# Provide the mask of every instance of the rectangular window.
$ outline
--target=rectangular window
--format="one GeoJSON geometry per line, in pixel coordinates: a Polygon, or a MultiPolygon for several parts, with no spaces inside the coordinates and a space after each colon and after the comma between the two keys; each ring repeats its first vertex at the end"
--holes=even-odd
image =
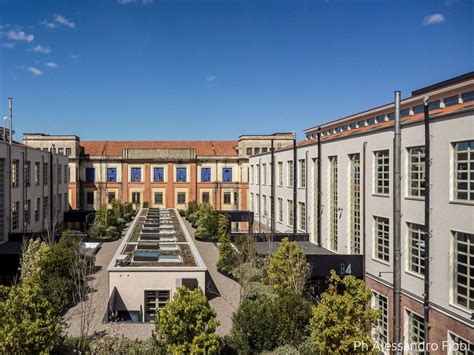
{"type": "Polygon", "coordinates": [[[288,226],[293,226],[293,215],[294,217],[293,201],[291,200],[287,200],[287,209],[288,207],[287,214],[288,220],[287,222],[288,226]]]}
{"type": "Polygon", "coordinates": [[[132,192],[132,203],[136,205],[142,204],[141,203],[141,193],[139,192],[132,192]]]}
{"type": "Polygon", "coordinates": [[[474,344],[450,332],[449,333],[449,341],[450,341],[448,354],[453,355],[473,355],[474,353],[474,344]]]}
{"type": "Polygon", "coordinates": [[[210,182],[211,180],[211,168],[207,167],[202,167],[201,170],[201,182],[210,182]]]}
{"type": "Polygon", "coordinates": [[[267,200],[266,196],[262,196],[263,213],[263,216],[267,217],[267,200]]]}
{"type": "Polygon", "coordinates": [[[20,204],[18,201],[12,203],[12,230],[14,230],[18,228],[19,222],[19,212],[20,204]]]}
{"type": "Polygon", "coordinates": [[[164,178],[165,173],[164,172],[164,167],[154,167],[153,170],[153,181],[159,183],[164,182],[165,179],[164,178]]]}
{"type": "Polygon", "coordinates": [[[465,103],[469,102],[474,101],[474,91],[470,91],[462,94],[462,99],[463,103],[465,103]]]}
{"type": "Polygon", "coordinates": [[[373,292],[373,296],[374,308],[381,311],[381,316],[374,329],[374,337],[378,344],[380,348],[384,347],[388,340],[388,302],[386,297],[378,293],[373,292]]]}
{"type": "Polygon", "coordinates": [[[60,185],[62,178],[62,165],[59,165],[58,163],[57,170],[57,181],[60,185]]]}
{"type": "Polygon", "coordinates": [[[41,202],[39,197],[35,199],[34,210],[34,218],[36,222],[39,221],[40,215],[40,204],[41,202]]]}
{"type": "Polygon", "coordinates": [[[459,142],[454,144],[454,170],[455,168],[454,177],[454,198],[457,200],[470,201],[474,201],[474,140],[469,141],[459,142]]]}
{"type": "Polygon", "coordinates": [[[412,197],[425,197],[425,148],[423,145],[418,147],[413,147],[408,149],[408,169],[409,167],[408,176],[408,195],[412,197]]]}
{"type": "Polygon", "coordinates": [[[304,202],[299,202],[299,229],[303,231],[306,231],[306,207],[304,202]]]}
{"type": "Polygon", "coordinates": [[[374,152],[375,158],[375,193],[378,194],[388,195],[390,186],[389,167],[389,151],[387,150],[380,151],[374,152]]]}
{"type": "Polygon", "coordinates": [[[64,165],[64,183],[68,183],[69,182],[68,179],[68,169],[69,171],[68,165],[64,165]]]}
{"type": "Polygon", "coordinates": [[[278,186],[283,186],[283,162],[278,162],[278,186]]]}
{"type": "MultiPolygon", "coordinates": [[[[206,191],[204,192],[202,192],[201,199],[202,203],[210,203],[210,193],[206,191]]],[[[253,196],[254,195],[250,196],[253,197],[253,196]]],[[[252,207],[253,209],[253,206],[252,207]]]]}
{"type": "Polygon", "coordinates": [[[31,221],[31,200],[27,200],[24,207],[24,211],[25,215],[24,219],[25,225],[29,225],[31,221]]]}
{"type": "Polygon", "coordinates": [[[333,250],[337,250],[338,246],[338,222],[339,218],[338,199],[338,160],[337,156],[329,157],[330,165],[330,178],[329,182],[330,184],[329,188],[330,194],[330,220],[331,218],[330,227],[330,248],[333,250]]]}
{"type": "Polygon", "coordinates": [[[351,221],[350,225],[351,251],[359,255],[361,251],[361,188],[360,153],[350,155],[350,167],[351,171],[350,190],[350,196],[351,208],[350,215],[351,221]]]}
{"type": "Polygon", "coordinates": [[[31,184],[31,163],[30,161],[26,161],[25,163],[24,170],[25,180],[26,186],[30,186],[31,184]]]}
{"type": "Polygon", "coordinates": [[[250,183],[253,184],[254,184],[255,179],[254,176],[254,167],[252,164],[250,167],[250,183]]]}
{"type": "Polygon", "coordinates": [[[268,150],[269,149],[265,147],[263,148],[262,149],[262,153],[266,153],[268,150]]]}
{"type": "Polygon", "coordinates": [[[400,111],[400,118],[403,118],[409,116],[410,112],[410,110],[411,109],[407,108],[400,111]]]}
{"type": "Polygon", "coordinates": [[[34,173],[34,181],[36,185],[39,185],[40,181],[40,162],[35,162],[34,173]]]}
{"type": "Polygon", "coordinates": [[[375,258],[386,262],[390,262],[390,255],[389,240],[390,232],[389,219],[387,218],[375,216],[374,218],[375,224],[375,258]]]}
{"type": "Polygon", "coordinates": [[[260,148],[256,147],[258,148],[254,148],[254,155],[256,155],[260,153],[260,148]]]}
{"type": "Polygon", "coordinates": [[[260,166],[258,163],[256,166],[256,173],[255,178],[257,186],[259,183],[260,185],[260,176],[261,172],[260,170],[260,166]]]}
{"type": "Polygon", "coordinates": [[[86,204],[91,205],[95,204],[94,203],[94,192],[90,191],[89,190],[86,194],[86,204]]]}
{"type": "Polygon", "coordinates": [[[223,198],[224,202],[224,204],[231,204],[231,193],[229,192],[224,192],[223,198]]]}
{"type": "Polygon", "coordinates": [[[408,270],[415,273],[422,275],[424,274],[425,245],[424,238],[424,226],[422,225],[412,223],[408,223],[408,241],[409,245],[408,266],[408,270]]]}
{"type": "Polygon", "coordinates": [[[13,160],[12,167],[12,173],[11,171],[12,179],[12,187],[17,187],[19,184],[19,164],[20,164],[19,160],[13,160]]]}
{"type": "Polygon", "coordinates": [[[256,212],[254,208],[254,195],[252,192],[250,195],[250,210],[254,212],[256,212]]]}
{"type": "Polygon", "coordinates": [[[170,298],[170,291],[166,290],[167,291],[154,291],[146,290],[145,293],[145,322],[150,322],[154,321],[157,312],[164,307],[170,298]]]}
{"type": "Polygon", "coordinates": [[[155,192],[154,195],[154,204],[157,204],[162,205],[163,203],[163,192],[155,192]]]}
{"type": "Polygon", "coordinates": [[[293,165],[293,161],[288,161],[287,164],[288,171],[287,172],[288,179],[287,184],[288,187],[292,187],[294,182],[294,176],[293,165]]]}
{"type": "Polygon", "coordinates": [[[176,182],[186,182],[187,180],[187,168],[185,167],[177,167],[176,170],[176,182]]]}
{"type": "Polygon", "coordinates": [[[58,148],[58,154],[64,154],[64,148],[58,148]]]}
{"type": "Polygon", "coordinates": [[[453,232],[454,240],[454,254],[453,256],[454,260],[453,264],[454,266],[453,279],[454,283],[453,287],[454,291],[454,302],[457,304],[470,310],[474,310],[474,234],[471,234],[459,232],[453,232]]]}
{"type": "Polygon", "coordinates": [[[117,168],[107,168],[107,182],[117,182],[117,168]]]}
{"type": "Polygon", "coordinates": [[[424,105],[422,104],[420,105],[416,105],[418,106],[413,107],[413,113],[416,114],[414,115],[419,114],[424,112],[424,105]]]}
{"type": "Polygon", "coordinates": [[[64,211],[68,211],[69,207],[68,198],[68,193],[66,193],[68,192],[64,193],[64,211]]]}
{"type": "Polygon", "coordinates": [[[95,168],[86,168],[86,182],[94,182],[95,180],[95,168]]]}
{"type": "Polygon", "coordinates": [[[232,182],[232,168],[223,168],[222,170],[222,174],[223,182],[232,182]]]}
{"type": "Polygon", "coordinates": [[[182,204],[186,204],[186,193],[184,192],[178,192],[177,195],[177,204],[184,205],[182,204]]]}
{"type": "Polygon", "coordinates": [[[49,200],[48,196],[45,196],[43,200],[43,219],[46,219],[48,211],[49,204],[49,200]]]}
{"type": "Polygon", "coordinates": [[[142,173],[141,175],[142,170],[141,167],[132,167],[130,171],[131,171],[130,181],[133,182],[141,182],[142,180],[142,173]]]}
{"type": "Polygon", "coordinates": [[[455,96],[448,97],[444,99],[444,103],[445,107],[448,107],[456,105],[459,103],[459,95],[453,95],[455,96]]]}
{"type": "Polygon", "coordinates": [[[71,148],[66,148],[66,155],[69,156],[72,154],[71,148]]]}
{"type": "Polygon", "coordinates": [[[62,202],[62,194],[58,194],[57,197],[57,210],[58,214],[60,212],[63,205],[62,202]]]}
{"type": "Polygon", "coordinates": [[[115,191],[109,191],[108,194],[108,203],[110,204],[116,199],[116,195],[115,191]]]}
{"type": "Polygon", "coordinates": [[[238,205],[239,197],[238,192],[234,192],[234,198],[233,202],[234,200],[234,205],[238,205]]]}
{"type": "Polygon", "coordinates": [[[267,166],[264,162],[264,164],[262,164],[262,177],[261,175],[262,181],[262,185],[266,185],[267,181],[267,166]]]}
{"type": "Polygon", "coordinates": [[[247,148],[246,152],[247,150],[247,155],[250,156],[252,155],[252,148],[251,147],[247,148]]]}
{"type": "Polygon", "coordinates": [[[283,200],[282,198],[278,198],[278,222],[282,223],[283,221],[283,200]]]}
{"type": "Polygon", "coordinates": [[[417,314],[407,310],[408,318],[408,343],[411,349],[423,349],[423,346],[425,334],[424,325],[424,321],[423,317],[422,317],[417,314]]]}
{"type": "Polygon", "coordinates": [[[304,159],[300,160],[299,161],[299,187],[301,188],[305,188],[306,186],[306,163],[304,159]]]}
{"type": "Polygon", "coordinates": [[[48,178],[49,164],[47,163],[43,163],[43,185],[47,185],[48,183],[49,178],[48,180],[48,178]]]}
{"type": "Polygon", "coordinates": [[[435,100],[437,101],[430,102],[428,106],[430,111],[433,110],[439,109],[440,107],[440,100],[435,100]]]}

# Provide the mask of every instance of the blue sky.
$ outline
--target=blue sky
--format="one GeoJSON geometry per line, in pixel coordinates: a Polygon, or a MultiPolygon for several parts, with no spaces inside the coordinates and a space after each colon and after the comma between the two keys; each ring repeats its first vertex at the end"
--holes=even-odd
{"type": "Polygon", "coordinates": [[[14,96],[15,126],[18,133],[37,132],[78,135],[84,140],[168,140],[235,139],[242,134],[271,133],[277,131],[296,131],[301,138],[302,129],[392,101],[394,90],[400,89],[405,98],[414,89],[474,70],[473,28],[474,16],[473,1],[450,0],[436,1],[224,1],[92,0],[72,1],[0,0],[0,115],[7,114],[7,96],[14,96]]]}

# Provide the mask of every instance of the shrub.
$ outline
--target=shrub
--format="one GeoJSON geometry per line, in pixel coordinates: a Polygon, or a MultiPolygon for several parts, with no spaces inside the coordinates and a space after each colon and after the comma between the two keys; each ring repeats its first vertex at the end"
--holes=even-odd
{"type": "Polygon", "coordinates": [[[178,288],[172,299],[159,311],[155,320],[156,333],[160,341],[166,344],[168,353],[189,353],[192,347],[201,349],[207,344],[209,348],[203,350],[210,350],[215,348],[218,340],[215,331],[219,323],[216,319],[216,311],[209,306],[207,299],[199,287],[192,291],[183,286],[178,288]]]}
{"type": "Polygon", "coordinates": [[[144,201],[142,207],[144,208],[148,208],[149,206],[149,202],[148,201],[144,201]]]}
{"type": "Polygon", "coordinates": [[[263,351],[270,351],[282,345],[290,345],[294,346],[298,345],[307,334],[307,326],[309,321],[311,308],[311,304],[301,296],[288,289],[281,289],[276,293],[268,295],[261,295],[255,299],[244,299],[237,310],[232,317],[233,327],[231,333],[235,345],[240,352],[246,354],[259,353],[263,351]]]}
{"type": "Polygon", "coordinates": [[[119,233],[116,227],[114,226],[109,226],[106,231],[107,238],[108,237],[112,237],[110,238],[116,237],[119,233]]]}
{"type": "Polygon", "coordinates": [[[189,221],[189,216],[194,213],[197,212],[199,207],[196,201],[193,201],[189,202],[185,211],[185,216],[189,221]]]}
{"type": "Polygon", "coordinates": [[[224,274],[229,275],[233,275],[235,270],[236,255],[231,243],[229,235],[227,233],[219,237],[219,259],[217,263],[217,267],[218,271],[224,274]]]}
{"type": "Polygon", "coordinates": [[[211,204],[204,203],[199,206],[198,214],[198,218],[196,222],[197,229],[196,236],[201,237],[213,237],[216,235],[218,223],[218,215],[212,208],[211,204]]]}
{"type": "Polygon", "coordinates": [[[123,225],[127,222],[126,221],[124,218],[120,218],[120,217],[116,219],[117,225],[123,225]]]}
{"type": "Polygon", "coordinates": [[[101,238],[107,234],[107,231],[105,226],[97,223],[95,223],[89,228],[88,232],[91,238],[95,238],[97,239],[101,238]]]}

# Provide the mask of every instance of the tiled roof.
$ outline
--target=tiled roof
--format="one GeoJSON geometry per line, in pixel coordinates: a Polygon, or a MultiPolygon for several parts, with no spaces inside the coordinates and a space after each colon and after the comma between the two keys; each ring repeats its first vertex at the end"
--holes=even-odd
{"type": "Polygon", "coordinates": [[[142,149],[155,149],[159,148],[170,149],[186,149],[195,148],[197,156],[237,156],[236,148],[239,143],[236,141],[81,141],[80,145],[83,147],[85,155],[94,156],[122,156],[122,150],[135,148],[142,149]]]}
{"type": "MultiPolygon", "coordinates": [[[[391,121],[386,121],[376,124],[353,129],[321,137],[321,141],[328,141],[333,139],[345,137],[369,132],[392,126],[394,125],[394,120],[389,120],[391,121]]],[[[430,118],[432,118],[456,112],[470,107],[474,107],[474,102],[470,102],[463,104],[455,105],[450,107],[433,110],[430,111],[430,118]]],[[[416,121],[424,118],[424,112],[419,114],[411,115],[400,119],[402,123],[416,121]]],[[[310,144],[317,142],[317,138],[303,140],[297,143],[298,146],[302,146],[310,144]]]]}

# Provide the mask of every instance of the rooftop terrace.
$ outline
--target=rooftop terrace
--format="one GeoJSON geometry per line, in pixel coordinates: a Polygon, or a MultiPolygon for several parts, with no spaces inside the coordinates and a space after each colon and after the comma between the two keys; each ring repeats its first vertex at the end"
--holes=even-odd
{"type": "Polygon", "coordinates": [[[206,267],[192,239],[184,225],[181,216],[177,213],[175,209],[154,209],[143,208],[137,215],[131,225],[117,251],[108,268],[109,271],[141,270],[174,270],[177,268],[206,268],[206,267]]]}

